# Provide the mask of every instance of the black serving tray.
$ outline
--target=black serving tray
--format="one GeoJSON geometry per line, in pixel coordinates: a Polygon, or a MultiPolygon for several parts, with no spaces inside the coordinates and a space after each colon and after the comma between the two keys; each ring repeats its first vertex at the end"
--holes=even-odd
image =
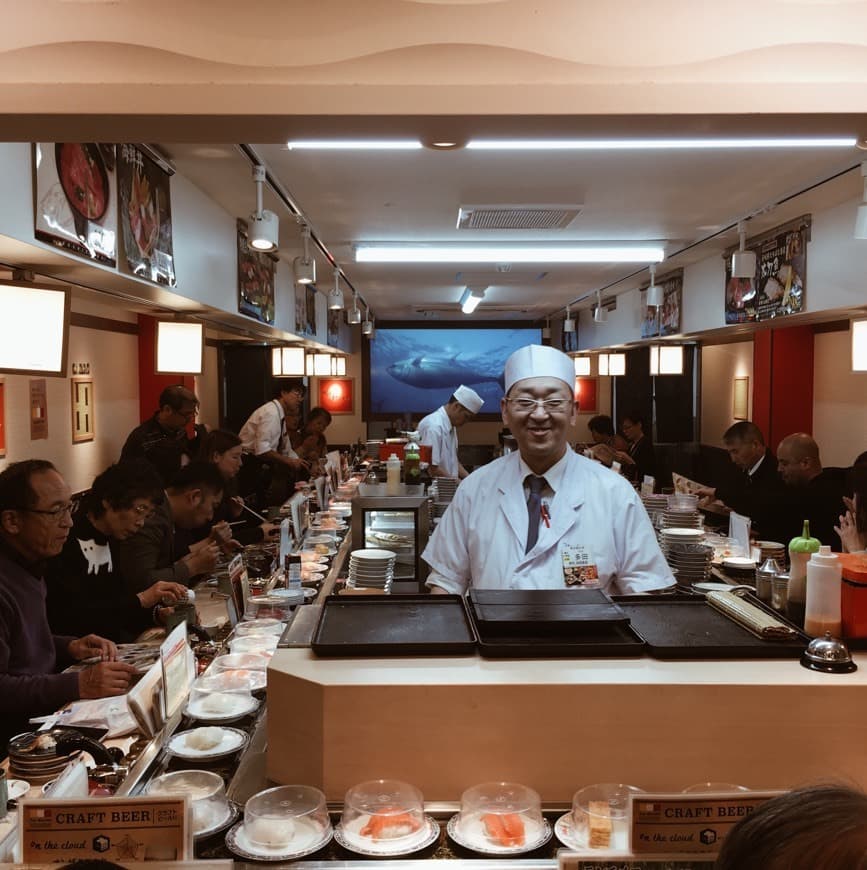
{"type": "Polygon", "coordinates": [[[471,654],[476,651],[477,636],[467,614],[462,596],[417,594],[393,596],[376,595],[330,596],[324,603],[311,645],[316,655],[331,657],[362,656],[471,654]]]}
{"type": "MultiPolygon", "coordinates": [[[[705,598],[643,595],[614,597],[630,619],[631,624],[646,641],[648,654],[660,659],[681,659],[776,658],[799,658],[809,642],[809,637],[800,632],[798,640],[762,640],[707,603],[705,598]]],[[[756,598],[748,596],[750,602],[779,617],[777,613],[770,611],[756,598]]]]}
{"type": "Polygon", "coordinates": [[[574,635],[590,631],[608,630],[614,623],[626,628],[629,619],[620,607],[604,592],[598,589],[503,590],[486,589],[470,589],[469,599],[472,616],[479,632],[487,635],[554,634],[574,635]]]}

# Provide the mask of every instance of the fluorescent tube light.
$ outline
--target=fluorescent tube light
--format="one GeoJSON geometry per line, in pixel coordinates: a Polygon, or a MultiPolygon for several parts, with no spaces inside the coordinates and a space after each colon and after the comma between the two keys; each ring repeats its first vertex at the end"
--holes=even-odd
{"type": "Polygon", "coordinates": [[[788,137],[784,138],[684,138],[634,139],[492,140],[470,140],[465,147],[469,150],[550,150],[555,151],[590,150],[687,150],[742,149],[853,148],[857,141],[855,137],[818,137],[808,138],[788,137]]]}
{"type": "Polygon", "coordinates": [[[419,140],[292,140],[287,143],[287,149],[292,150],[418,150],[424,148],[419,140]]]}
{"type": "Polygon", "coordinates": [[[468,286],[462,295],[459,303],[464,314],[472,314],[484,297],[484,289],[470,289],[468,286]]]}
{"type": "Polygon", "coordinates": [[[356,262],[400,263],[520,263],[659,262],[664,259],[664,249],[659,243],[651,244],[625,244],[573,246],[491,246],[367,244],[358,245],[355,252],[356,262]]]}

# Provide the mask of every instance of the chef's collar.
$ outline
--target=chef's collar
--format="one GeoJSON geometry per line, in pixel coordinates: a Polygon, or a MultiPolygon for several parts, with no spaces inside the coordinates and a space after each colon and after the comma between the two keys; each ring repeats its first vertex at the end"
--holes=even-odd
{"type": "MultiPolygon", "coordinates": [[[[541,474],[545,479],[549,488],[556,494],[562,487],[571,448],[567,445],[564,455],[552,466],[541,474]]],[[[521,473],[521,479],[523,482],[527,475],[536,475],[536,472],[530,469],[519,453],[519,465],[521,473]]]]}

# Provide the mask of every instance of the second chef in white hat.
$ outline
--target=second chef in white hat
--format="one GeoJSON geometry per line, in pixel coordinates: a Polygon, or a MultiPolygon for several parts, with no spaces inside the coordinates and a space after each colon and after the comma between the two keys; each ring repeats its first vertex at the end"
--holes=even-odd
{"type": "Polygon", "coordinates": [[[467,386],[461,385],[454,392],[447,403],[421,420],[418,427],[421,445],[429,445],[432,449],[430,473],[432,477],[438,476],[457,478],[464,478],[469,475],[458,459],[458,444],[457,429],[477,415],[483,404],[483,400],[476,392],[467,386]]]}
{"type": "Polygon", "coordinates": [[[501,402],[502,419],[517,441],[518,449],[478,469],[458,489],[452,503],[442,517],[422,556],[432,568],[426,582],[433,592],[462,593],[469,587],[499,589],[542,589],[598,587],[611,592],[629,593],[669,587],[675,581],[658,545],[648,514],[630,484],[621,476],[573,452],[566,437],[575,416],[573,361],[557,349],[533,344],[515,351],[505,363],[505,396],[501,402]]]}

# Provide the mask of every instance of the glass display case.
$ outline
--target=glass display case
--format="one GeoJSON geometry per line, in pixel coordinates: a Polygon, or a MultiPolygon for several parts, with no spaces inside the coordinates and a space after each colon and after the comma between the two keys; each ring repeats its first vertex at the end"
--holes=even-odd
{"type": "Polygon", "coordinates": [[[427,543],[429,532],[429,515],[428,500],[425,495],[401,495],[397,496],[373,495],[357,495],[352,502],[352,549],[373,548],[390,550],[396,553],[394,581],[413,581],[421,585],[427,576],[428,566],[420,557],[427,543]]]}

